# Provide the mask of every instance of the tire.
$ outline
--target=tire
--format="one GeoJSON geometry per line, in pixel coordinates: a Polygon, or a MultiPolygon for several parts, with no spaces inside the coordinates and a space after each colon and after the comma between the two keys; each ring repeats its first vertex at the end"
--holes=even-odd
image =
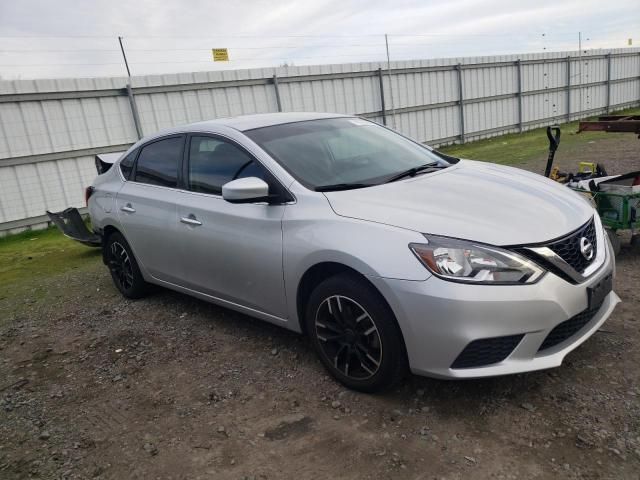
{"type": "Polygon", "coordinates": [[[371,393],[389,389],[403,379],[409,369],[403,337],[393,313],[379,293],[355,274],[339,274],[323,281],[312,292],[305,309],[305,326],[315,350],[324,366],[333,377],[350,389],[371,393]]]}
{"type": "Polygon", "coordinates": [[[108,267],[115,286],[125,297],[132,299],[142,298],[148,293],[149,285],[144,279],[141,273],[136,260],[130,247],[123,235],[118,232],[114,232],[107,238],[105,252],[108,267]]]}
{"type": "Polygon", "coordinates": [[[615,256],[618,256],[621,250],[621,242],[619,237],[616,232],[608,228],[606,230],[613,249],[615,256]]]}

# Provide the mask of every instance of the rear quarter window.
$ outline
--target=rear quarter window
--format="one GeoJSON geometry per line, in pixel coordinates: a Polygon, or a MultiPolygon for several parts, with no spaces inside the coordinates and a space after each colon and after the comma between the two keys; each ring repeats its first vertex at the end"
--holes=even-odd
{"type": "Polygon", "coordinates": [[[130,179],[131,172],[132,172],[135,160],[138,150],[136,149],[128,154],[125,158],[121,160],[119,165],[121,173],[126,180],[130,179]]]}

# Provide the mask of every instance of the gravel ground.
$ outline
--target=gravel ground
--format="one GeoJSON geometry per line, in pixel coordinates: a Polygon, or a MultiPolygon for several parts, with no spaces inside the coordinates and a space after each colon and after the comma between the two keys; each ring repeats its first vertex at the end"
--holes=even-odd
{"type": "MultiPolygon", "coordinates": [[[[564,366],[550,371],[474,381],[447,381],[410,377],[394,391],[379,396],[349,392],[326,376],[305,338],[236,313],[164,289],[137,303],[121,299],[96,255],[82,267],[60,275],[35,279],[25,294],[0,299],[0,331],[0,478],[220,478],[229,479],[323,478],[502,479],[531,478],[640,479],[640,325],[639,316],[640,254],[625,244],[617,262],[616,290],[623,301],[603,328],[565,360],[564,366]]],[[[637,139],[630,135],[600,140],[579,152],[557,152],[561,166],[570,158],[600,160],[605,152],[611,172],[640,168],[637,139]]],[[[543,159],[523,166],[540,172],[543,159]]]]}

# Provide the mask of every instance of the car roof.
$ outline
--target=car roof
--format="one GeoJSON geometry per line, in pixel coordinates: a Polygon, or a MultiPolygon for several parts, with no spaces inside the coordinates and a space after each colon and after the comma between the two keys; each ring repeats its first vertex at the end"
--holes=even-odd
{"type": "Polygon", "coordinates": [[[288,123],[330,118],[349,117],[349,115],[330,113],[296,112],[284,112],[282,113],[271,113],[244,115],[231,117],[227,117],[211,120],[194,123],[180,127],[179,131],[188,131],[192,130],[203,131],[217,131],[221,125],[241,131],[245,131],[253,129],[288,123]]]}

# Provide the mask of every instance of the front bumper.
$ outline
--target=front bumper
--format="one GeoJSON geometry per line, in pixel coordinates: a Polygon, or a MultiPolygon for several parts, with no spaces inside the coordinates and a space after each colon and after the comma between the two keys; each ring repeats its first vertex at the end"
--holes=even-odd
{"type": "Polygon", "coordinates": [[[510,374],[545,369],[559,366],[567,354],[589,338],[608,318],[620,300],[613,290],[607,295],[599,308],[584,326],[564,340],[549,348],[539,350],[550,332],[560,324],[588,309],[587,288],[596,285],[609,274],[615,275],[615,258],[608,241],[604,241],[607,246],[606,259],[598,271],[582,284],[572,284],[549,272],[537,284],[509,286],[471,285],[451,282],[432,277],[424,281],[410,281],[380,278],[369,278],[386,298],[394,312],[403,333],[412,373],[444,378],[474,378],[510,374]],[[484,366],[468,368],[450,368],[469,343],[477,340],[522,334],[522,338],[504,360],[484,366]]]}

